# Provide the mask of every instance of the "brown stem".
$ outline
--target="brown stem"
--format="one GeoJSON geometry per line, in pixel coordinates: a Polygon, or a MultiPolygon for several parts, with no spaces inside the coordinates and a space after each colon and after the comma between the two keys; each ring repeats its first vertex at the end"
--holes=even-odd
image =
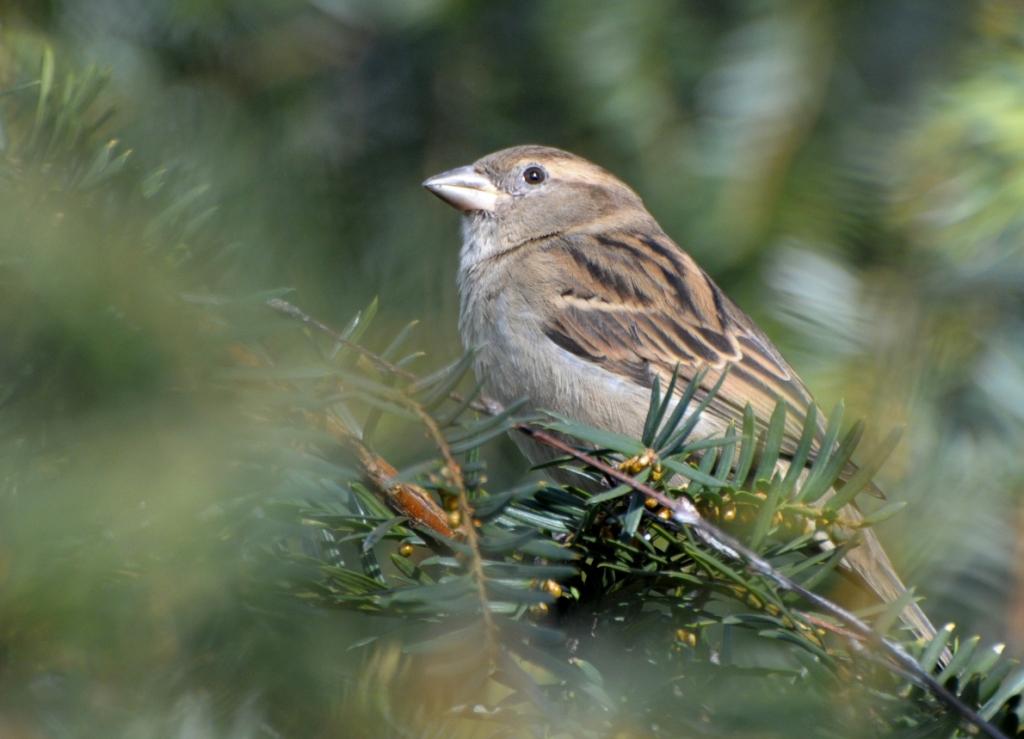
{"type": "Polygon", "coordinates": [[[306,412],[307,419],[320,426],[342,444],[355,453],[365,476],[392,510],[407,517],[413,522],[428,528],[446,539],[455,539],[455,533],[448,524],[447,516],[426,490],[415,484],[395,481],[398,472],[387,460],[371,451],[336,418],[328,414],[317,414],[306,412]]]}
{"type": "Polygon", "coordinates": [[[486,591],[486,578],[483,568],[483,558],[480,546],[479,537],[474,524],[474,511],[469,501],[461,468],[436,422],[421,405],[410,400],[409,405],[419,417],[441,453],[452,485],[456,492],[461,523],[459,530],[471,552],[469,568],[475,584],[481,607],[481,615],[484,623],[485,649],[493,667],[493,658],[497,644],[495,626],[489,607],[489,602],[486,591]]]}

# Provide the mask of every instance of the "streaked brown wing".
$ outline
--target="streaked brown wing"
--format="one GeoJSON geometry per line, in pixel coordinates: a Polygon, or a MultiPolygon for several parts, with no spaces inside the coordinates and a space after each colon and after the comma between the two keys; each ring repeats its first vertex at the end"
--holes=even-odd
{"type": "Polygon", "coordinates": [[[731,365],[726,380],[706,411],[726,422],[741,420],[746,403],[750,403],[761,426],[765,426],[779,399],[789,404],[783,444],[784,453],[794,452],[812,399],[805,386],[760,329],[715,284],[699,266],[664,234],[651,235],[624,232],[571,236],[548,242],[540,258],[551,261],[544,272],[565,276],[544,334],[560,348],[647,388],[660,376],[663,388],[678,364],[683,387],[703,365],[710,368],[701,386],[712,387],[726,365],[731,365]]]}

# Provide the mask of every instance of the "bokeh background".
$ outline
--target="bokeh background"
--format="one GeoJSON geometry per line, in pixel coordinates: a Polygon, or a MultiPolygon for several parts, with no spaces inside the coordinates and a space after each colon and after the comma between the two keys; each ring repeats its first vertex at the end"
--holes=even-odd
{"type": "MultiPolygon", "coordinates": [[[[904,425],[904,439],[882,474],[882,486],[909,507],[880,532],[934,619],[1024,650],[1024,342],[1024,12],[1014,0],[833,0],[693,0],[474,2],[455,0],[6,0],[0,6],[0,523],[0,730],[4,736],[224,736],[345,735],[347,695],[361,664],[350,649],[367,625],[270,601],[274,572],[256,572],[235,534],[257,540],[266,522],[251,502],[265,492],[257,479],[244,500],[235,496],[245,472],[230,464],[235,432],[228,400],[188,389],[223,359],[180,302],[182,295],[295,288],[290,298],[329,323],[341,325],[377,295],[381,305],[371,344],[418,318],[412,342],[428,352],[422,367],[436,367],[457,357],[457,217],[419,187],[424,177],[510,145],[532,142],[564,147],[603,164],[633,185],[662,224],[772,336],[827,408],[840,397],[876,438],[904,425]],[[68,71],[83,79],[91,65],[110,77],[96,103],[112,114],[81,136],[111,140],[112,157],[126,154],[126,183],[69,187],[76,149],[28,140],[47,52],[57,61],[56,101],[68,71]],[[187,200],[193,221],[166,215],[153,229],[150,196],[159,190],[187,200]]],[[[489,462],[500,480],[526,472],[512,445],[496,441],[489,462]]]]}

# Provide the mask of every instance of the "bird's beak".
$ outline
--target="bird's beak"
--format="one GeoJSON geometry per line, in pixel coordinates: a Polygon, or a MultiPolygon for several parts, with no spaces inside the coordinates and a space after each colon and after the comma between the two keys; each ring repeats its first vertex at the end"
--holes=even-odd
{"type": "Polygon", "coordinates": [[[429,178],[422,183],[424,187],[455,208],[464,212],[482,211],[494,212],[500,192],[487,177],[475,171],[471,164],[441,173],[429,178]]]}

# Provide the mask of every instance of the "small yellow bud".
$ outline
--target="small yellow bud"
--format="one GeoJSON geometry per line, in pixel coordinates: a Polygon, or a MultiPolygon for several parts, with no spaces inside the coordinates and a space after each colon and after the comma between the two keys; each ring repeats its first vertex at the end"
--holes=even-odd
{"type": "Polygon", "coordinates": [[[732,501],[728,501],[723,504],[721,512],[721,517],[722,521],[729,523],[733,522],[737,516],[737,507],[732,501]]]}
{"type": "Polygon", "coordinates": [[[691,648],[697,647],[697,634],[691,630],[683,628],[679,628],[675,632],[676,641],[691,648]]]}
{"type": "Polygon", "coordinates": [[[547,603],[537,603],[529,607],[529,612],[533,615],[537,617],[541,617],[547,615],[550,611],[549,607],[547,603]]]}
{"type": "Polygon", "coordinates": [[[618,468],[622,471],[632,475],[637,474],[647,468],[656,463],[657,459],[656,451],[648,449],[639,455],[628,458],[619,464],[618,468]]]}
{"type": "Polygon", "coordinates": [[[408,542],[404,542],[399,546],[398,552],[401,556],[407,558],[411,556],[414,552],[414,546],[408,542]]]}
{"type": "Polygon", "coordinates": [[[453,528],[456,528],[460,526],[462,521],[462,516],[460,510],[450,510],[447,515],[449,526],[453,528]]]}
{"type": "Polygon", "coordinates": [[[563,590],[560,584],[554,580],[548,579],[543,583],[543,589],[549,594],[555,598],[561,597],[563,593],[563,590]]]}

